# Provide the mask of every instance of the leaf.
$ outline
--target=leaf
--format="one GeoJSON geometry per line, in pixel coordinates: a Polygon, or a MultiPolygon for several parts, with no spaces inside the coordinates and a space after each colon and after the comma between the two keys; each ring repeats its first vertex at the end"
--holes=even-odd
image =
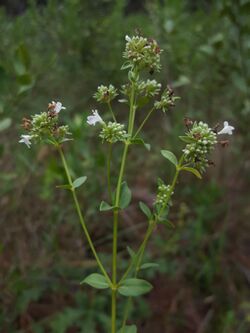
{"type": "Polygon", "coordinates": [[[124,280],[120,286],[119,285],[118,291],[121,295],[125,296],[136,297],[147,293],[152,289],[152,285],[148,282],[146,280],[134,278],[131,278],[124,280]]]}
{"type": "Polygon", "coordinates": [[[104,201],[102,201],[99,208],[100,211],[108,211],[113,209],[115,207],[110,205],[106,202],[104,201]]]}
{"type": "Polygon", "coordinates": [[[87,179],[87,177],[85,176],[81,176],[83,177],[80,177],[75,180],[74,181],[72,185],[73,189],[80,187],[83,183],[84,184],[87,179]]]}
{"type": "Polygon", "coordinates": [[[161,154],[173,164],[176,166],[178,165],[178,161],[176,157],[171,151],[165,150],[161,150],[161,154]]]}
{"type": "Polygon", "coordinates": [[[152,216],[151,210],[149,208],[145,203],[141,202],[139,202],[140,209],[142,210],[142,211],[148,218],[150,220],[152,216]]]}
{"type": "Polygon", "coordinates": [[[137,327],[134,325],[127,325],[123,328],[119,329],[117,333],[137,333],[137,327]]]}
{"type": "Polygon", "coordinates": [[[132,259],[134,258],[136,254],[135,253],[129,246],[127,246],[127,250],[129,254],[132,259]]]}
{"type": "Polygon", "coordinates": [[[28,73],[27,73],[17,76],[17,81],[19,85],[18,94],[21,94],[31,89],[34,85],[35,81],[33,77],[28,73]]]}
{"type": "Polygon", "coordinates": [[[175,226],[171,221],[164,219],[160,219],[159,218],[158,223],[163,224],[168,227],[175,228],[175,226]]]}
{"type": "Polygon", "coordinates": [[[147,104],[150,100],[150,98],[145,96],[142,96],[138,98],[136,103],[138,108],[141,108],[147,104]]]}
{"type": "Polygon", "coordinates": [[[159,266],[159,264],[155,263],[147,263],[143,264],[140,268],[141,269],[156,268],[160,267],[159,266]]]}
{"type": "Polygon", "coordinates": [[[109,288],[109,285],[104,275],[97,273],[93,273],[88,276],[82,281],[79,283],[81,284],[85,283],[97,289],[105,289],[109,288]]]}
{"type": "Polygon", "coordinates": [[[143,139],[139,138],[134,138],[136,139],[131,139],[130,143],[131,142],[133,144],[143,145],[149,152],[151,148],[151,145],[147,143],[145,143],[143,139]]]}
{"type": "Polygon", "coordinates": [[[11,118],[6,118],[0,121],[0,132],[5,130],[9,128],[12,122],[11,118]]]}
{"type": "Polygon", "coordinates": [[[180,169],[194,174],[197,178],[202,179],[202,177],[200,173],[197,169],[190,167],[183,167],[180,169]]]}
{"type": "Polygon", "coordinates": [[[16,50],[15,55],[14,68],[17,74],[20,75],[21,75],[25,74],[30,67],[31,59],[30,60],[30,55],[26,46],[22,43],[23,44],[20,44],[16,50]]]}
{"type": "Polygon", "coordinates": [[[181,140],[186,143],[193,143],[198,141],[194,138],[189,136],[179,136],[180,140],[181,140]]]}
{"type": "Polygon", "coordinates": [[[126,182],[123,182],[121,186],[121,190],[120,201],[119,207],[122,209],[126,208],[129,204],[131,200],[132,196],[132,193],[128,186],[126,182]]]}
{"type": "Polygon", "coordinates": [[[57,188],[66,189],[68,190],[72,190],[72,189],[71,185],[67,184],[63,185],[59,185],[55,187],[57,188]]]}

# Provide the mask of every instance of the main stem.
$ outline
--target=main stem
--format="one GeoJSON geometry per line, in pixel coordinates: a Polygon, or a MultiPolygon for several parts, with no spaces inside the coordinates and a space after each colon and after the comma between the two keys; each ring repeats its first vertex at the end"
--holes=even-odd
{"type": "Polygon", "coordinates": [[[86,225],[82,214],[77,196],[74,187],[73,189],[73,184],[72,180],[66,160],[62,149],[61,146],[58,146],[58,150],[63,164],[68,181],[71,188],[71,190],[76,210],[83,230],[93,254],[101,271],[105,277],[110,286],[112,286],[112,284],[110,278],[107,273],[95,249],[94,245],[92,241],[86,225]]]}
{"type": "MultiPolygon", "coordinates": [[[[111,317],[111,333],[116,333],[116,310],[117,284],[117,251],[118,221],[119,207],[121,190],[121,186],[123,178],[128,149],[130,142],[125,142],[119,175],[116,189],[115,204],[114,212],[113,233],[113,238],[112,261],[112,294],[111,317]]],[[[132,87],[130,99],[130,108],[129,117],[128,130],[128,134],[132,137],[134,125],[136,107],[135,106],[135,88],[132,82],[132,87]]]]}

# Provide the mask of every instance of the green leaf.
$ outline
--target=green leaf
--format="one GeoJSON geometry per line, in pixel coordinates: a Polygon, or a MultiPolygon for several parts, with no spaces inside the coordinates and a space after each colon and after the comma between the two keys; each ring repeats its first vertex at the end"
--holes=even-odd
{"type": "Polygon", "coordinates": [[[12,122],[11,118],[6,118],[0,121],[0,132],[5,130],[9,128],[12,122]]]}
{"type": "Polygon", "coordinates": [[[87,177],[85,176],[81,176],[83,177],[80,177],[75,180],[74,181],[72,185],[73,189],[80,187],[83,183],[84,184],[87,179],[87,177]]]}
{"type": "Polygon", "coordinates": [[[160,267],[159,266],[159,264],[155,263],[147,263],[143,264],[140,268],[141,269],[156,268],[160,267]]]}
{"type": "Polygon", "coordinates": [[[19,85],[18,94],[21,94],[29,90],[33,87],[35,82],[33,77],[28,73],[27,73],[17,76],[17,81],[19,85]]]}
{"type": "Polygon", "coordinates": [[[141,202],[139,202],[140,209],[142,210],[142,211],[148,218],[150,220],[152,216],[151,210],[149,208],[145,203],[141,202]]]}
{"type": "Polygon", "coordinates": [[[180,169],[191,173],[195,175],[197,178],[202,179],[202,177],[200,173],[197,169],[190,167],[183,167],[180,169]]]}
{"type": "Polygon", "coordinates": [[[187,136],[179,136],[180,140],[181,140],[186,143],[193,143],[198,141],[195,139],[195,138],[187,136]]]}
{"type": "Polygon", "coordinates": [[[30,67],[31,59],[30,60],[30,55],[26,46],[22,43],[23,44],[20,44],[16,50],[15,55],[14,68],[16,72],[18,75],[22,75],[25,74],[30,67]]]}
{"type": "Polygon", "coordinates": [[[136,103],[138,108],[141,108],[147,104],[150,100],[150,98],[145,96],[142,96],[138,98],[136,103]]]}
{"type": "Polygon", "coordinates": [[[122,209],[126,208],[129,204],[131,200],[132,196],[132,193],[128,186],[126,182],[123,182],[121,186],[121,192],[120,201],[120,205],[119,205],[121,209],[122,209]]]}
{"type": "Polygon", "coordinates": [[[104,275],[96,273],[92,273],[83,280],[80,284],[86,283],[87,284],[97,289],[105,289],[109,288],[109,285],[104,275]]]}
{"type": "Polygon", "coordinates": [[[176,166],[178,165],[178,161],[176,157],[171,151],[165,150],[161,150],[161,154],[173,164],[176,166]]]}
{"type": "Polygon", "coordinates": [[[127,245],[127,250],[129,254],[132,259],[135,257],[136,253],[128,246],[127,245]]]}
{"type": "Polygon", "coordinates": [[[134,278],[130,278],[125,280],[124,280],[119,287],[118,290],[119,293],[124,296],[135,297],[148,293],[152,288],[152,285],[148,282],[146,280],[134,278]]]}
{"type": "Polygon", "coordinates": [[[137,333],[137,329],[135,325],[127,325],[123,328],[119,329],[117,333],[137,333]]]}
{"type": "Polygon", "coordinates": [[[130,143],[131,142],[133,144],[143,145],[149,152],[151,148],[151,145],[147,143],[145,143],[143,139],[139,138],[134,138],[136,139],[131,139],[130,143]]]}
{"type": "Polygon", "coordinates": [[[163,224],[168,227],[175,228],[175,226],[171,221],[164,219],[160,219],[159,218],[158,223],[163,224]]]}
{"type": "Polygon", "coordinates": [[[59,185],[55,187],[57,188],[66,189],[68,190],[72,190],[72,189],[71,185],[67,184],[63,185],[59,185]]]}
{"type": "Polygon", "coordinates": [[[102,201],[99,208],[100,211],[108,211],[113,209],[115,207],[110,205],[106,202],[104,201],[102,201]]]}

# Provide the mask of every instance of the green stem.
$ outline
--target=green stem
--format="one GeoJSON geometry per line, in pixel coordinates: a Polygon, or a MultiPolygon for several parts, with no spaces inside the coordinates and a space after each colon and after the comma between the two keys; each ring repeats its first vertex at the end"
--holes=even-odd
{"type": "Polygon", "coordinates": [[[106,103],[108,104],[109,111],[110,111],[113,118],[114,122],[116,122],[116,118],[114,114],[113,110],[111,106],[111,103],[110,102],[106,103]]]}
{"type": "Polygon", "coordinates": [[[131,87],[130,104],[129,119],[128,130],[128,134],[131,135],[132,135],[134,122],[135,116],[135,111],[136,109],[134,104],[135,96],[135,89],[134,84],[133,82],[131,87]]]}
{"type": "Polygon", "coordinates": [[[70,186],[71,186],[71,190],[76,210],[82,227],[90,247],[98,265],[101,271],[105,277],[110,286],[111,287],[112,287],[112,283],[104,267],[99,258],[92,241],[86,225],[82,214],[77,196],[74,187],[73,189],[73,184],[72,180],[66,160],[62,149],[58,144],[58,150],[63,164],[68,181],[70,186]]]}
{"type": "Polygon", "coordinates": [[[148,113],[144,120],[143,121],[133,137],[134,140],[138,135],[139,133],[140,132],[147,121],[154,110],[154,106],[148,113]]]}
{"type": "Polygon", "coordinates": [[[112,195],[111,184],[110,175],[111,165],[112,149],[112,143],[109,143],[108,146],[107,164],[107,177],[108,191],[109,199],[112,204],[112,195]]]}
{"type": "Polygon", "coordinates": [[[121,186],[123,178],[126,160],[129,145],[130,144],[126,142],[124,147],[121,164],[118,180],[116,189],[115,206],[114,214],[113,231],[113,239],[112,260],[112,282],[113,286],[112,295],[111,319],[112,325],[112,333],[116,333],[116,295],[117,273],[117,250],[118,228],[118,217],[120,196],[121,190],[121,186]]]}

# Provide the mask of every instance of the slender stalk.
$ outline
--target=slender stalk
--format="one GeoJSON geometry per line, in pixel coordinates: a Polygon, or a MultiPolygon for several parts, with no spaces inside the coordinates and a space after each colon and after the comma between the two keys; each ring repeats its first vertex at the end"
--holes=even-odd
{"type": "Polygon", "coordinates": [[[71,186],[71,190],[75,206],[80,222],[81,225],[86,237],[93,254],[101,271],[105,277],[110,286],[111,287],[112,287],[112,283],[96,251],[92,241],[86,225],[82,214],[77,196],[74,187],[73,189],[73,184],[72,180],[66,160],[62,149],[58,144],[58,150],[63,164],[68,181],[70,186],[71,186]]]}
{"type": "Polygon", "coordinates": [[[134,120],[135,116],[135,107],[134,103],[135,97],[135,89],[134,84],[133,82],[131,87],[130,104],[129,117],[128,130],[128,134],[131,135],[133,131],[134,120]]]}
{"type": "Polygon", "coordinates": [[[107,176],[108,192],[110,202],[112,202],[112,195],[111,182],[110,178],[111,166],[112,148],[112,143],[111,143],[109,144],[108,145],[107,163],[107,176]]]}
{"type": "Polygon", "coordinates": [[[136,138],[144,126],[147,121],[154,110],[154,106],[148,113],[144,120],[143,121],[134,135],[133,138],[134,139],[136,138]]]}
{"type": "Polygon", "coordinates": [[[115,122],[116,122],[116,118],[114,114],[113,110],[111,106],[111,103],[110,102],[106,103],[108,104],[109,111],[111,112],[112,117],[114,121],[115,122]]]}
{"type": "Polygon", "coordinates": [[[122,180],[123,178],[126,160],[129,144],[125,142],[122,158],[120,170],[116,189],[115,206],[114,214],[113,231],[113,239],[112,260],[112,282],[113,286],[112,293],[112,304],[111,311],[112,333],[116,333],[116,298],[117,290],[116,292],[117,286],[116,288],[117,280],[117,249],[118,227],[118,210],[120,198],[122,180]]]}

